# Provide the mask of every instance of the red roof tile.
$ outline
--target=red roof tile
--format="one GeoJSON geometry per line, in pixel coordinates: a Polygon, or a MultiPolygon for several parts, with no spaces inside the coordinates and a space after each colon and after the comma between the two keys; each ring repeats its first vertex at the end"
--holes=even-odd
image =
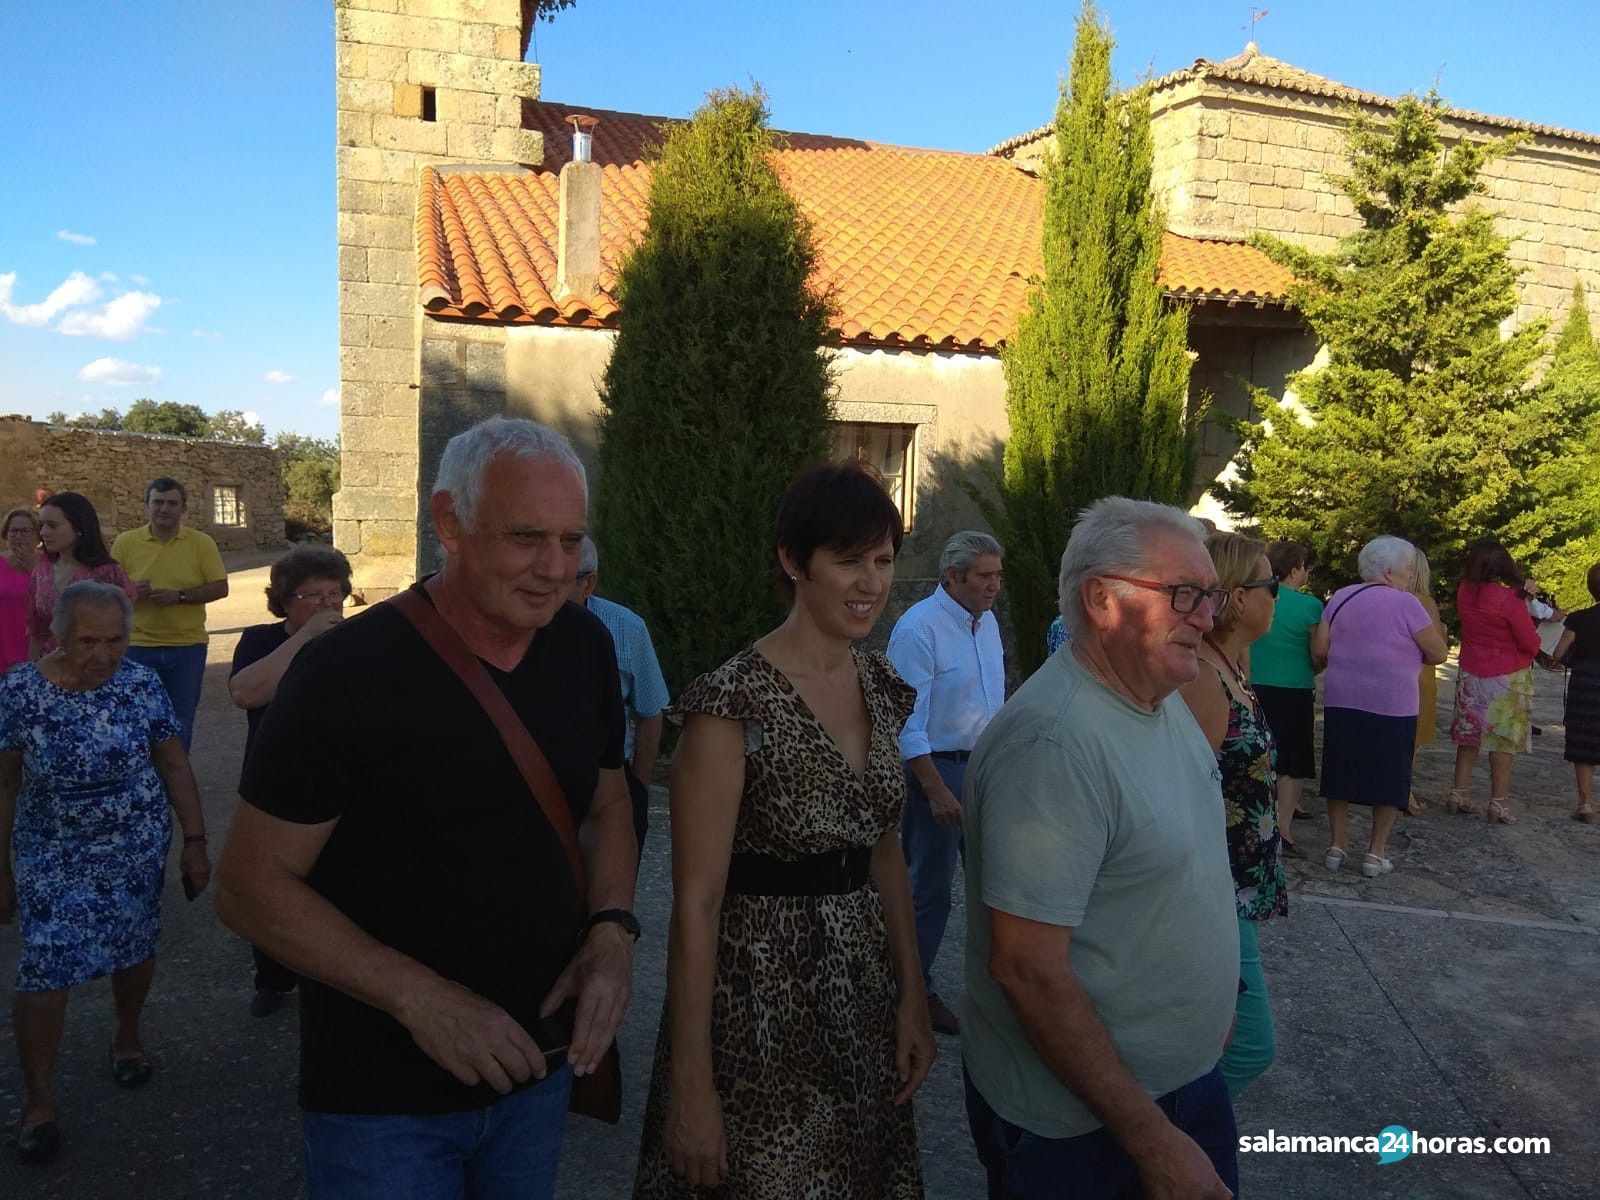
{"type": "MultiPolygon", "coordinates": [[[[1031,279],[1042,272],[1039,236],[1043,190],[1038,180],[993,156],[911,149],[820,135],[785,134],[775,162],[782,179],[813,226],[819,258],[814,284],[835,294],[837,336],[845,343],[992,353],[1016,325],[1031,279]]],[[[647,213],[653,151],[664,119],[544,102],[524,104],[524,125],[545,133],[545,163],[535,172],[463,168],[425,168],[420,185],[417,236],[422,303],[435,316],[550,325],[613,327],[619,314],[613,291],[622,260],[641,235],[647,213]],[[598,116],[591,155],[602,171],[600,291],[595,295],[555,300],[559,168],[571,158],[570,112],[598,116]]],[[[1162,275],[1174,295],[1278,302],[1288,275],[1252,247],[1235,243],[1197,241],[1168,234],[1162,275]]]]}

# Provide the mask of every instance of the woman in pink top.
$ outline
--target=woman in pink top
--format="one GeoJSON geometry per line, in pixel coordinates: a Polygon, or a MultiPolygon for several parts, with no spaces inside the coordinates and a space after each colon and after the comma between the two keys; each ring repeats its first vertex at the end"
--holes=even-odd
{"type": "Polygon", "coordinates": [[[7,512],[0,530],[4,536],[4,553],[0,557],[0,674],[28,659],[27,600],[30,578],[38,556],[39,535],[37,519],[30,508],[20,507],[7,512]]]}
{"type": "Polygon", "coordinates": [[[1463,580],[1458,586],[1457,604],[1462,633],[1451,733],[1457,748],[1453,785],[1445,807],[1452,812],[1476,812],[1466,793],[1480,749],[1489,750],[1491,787],[1486,819],[1491,823],[1515,823],[1508,806],[1508,791],[1514,754],[1529,749],[1534,685],[1532,666],[1541,643],[1527,606],[1524,577],[1500,542],[1488,538],[1470,545],[1463,580]]]}
{"type": "Polygon", "coordinates": [[[1369,878],[1387,874],[1394,867],[1384,851],[1399,810],[1408,804],[1419,703],[1419,675],[1422,664],[1442,662],[1447,655],[1442,630],[1411,591],[1416,551],[1408,540],[1384,535],[1365,544],[1357,562],[1363,582],[1342,588],[1330,598],[1310,643],[1313,657],[1327,657],[1324,685],[1324,748],[1320,790],[1326,802],[1331,834],[1324,866],[1335,871],[1344,865],[1349,803],[1368,805],[1372,808],[1371,840],[1360,869],[1369,878]]]}
{"type": "Polygon", "coordinates": [[[110,557],[95,508],[88,499],[75,492],[57,492],[46,500],[39,510],[39,536],[44,550],[30,578],[27,605],[29,660],[37,659],[55,648],[51,622],[57,596],[69,585],[87,579],[119,586],[132,600],[138,600],[137,589],[122,567],[110,557]]]}

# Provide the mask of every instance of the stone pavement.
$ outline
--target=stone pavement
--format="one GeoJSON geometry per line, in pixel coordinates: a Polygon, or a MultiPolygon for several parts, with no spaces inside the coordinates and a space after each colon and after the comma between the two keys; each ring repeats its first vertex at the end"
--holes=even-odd
{"type": "MultiPolygon", "coordinates": [[[[1241,1156],[1242,1194],[1252,1198],[1388,1197],[1571,1200],[1600,1196],[1600,1143],[1590,1114],[1600,1056],[1600,828],[1573,823],[1571,769],[1561,761],[1560,677],[1540,674],[1537,716],[1547,731],[1515,768],[1518,825],[1498,828],[1441,811],[1453,751],[1444,741],[1426,750],[1417,792],[1436,806],[1421,818],[1403,818],[1393,841],[1394,875],[1371,881],[1321,868],[1322,822],[1301,822],[1296,831],[1316,861],[1295,864],[1290,919],[1269,923],[1262,941],[1279,1033],[1279,1061],[1241,1098],[1237,1116],[1243,1134],[1372,1136],[1395,1123],[1433,1137],[1548,1137],[1551,1154],[1426,1155],[1379,1167],[1371,1154],[1257,1154],[1241,1156]]],[[[106,1076],[111,1000],[104,980],[73,992],[57,1078],[65,1146],[54,1167],[26,1171],[0,1152],[0,1199],[61,1200],[285,1200],[302,1195],[293,1084],[296,1040],[293,1007],[262,1021],[249,1017],[249,952],[218,923],[208,903],[185,904],[173,870],[165,903],[161,958],[147,1012],[146,1040],[158,1072],[143,1092],[118,1092],[106,1076]]],[[[559,1189],[563,1199],[627,1196],[664,987],[665,933],[670,901],[664,796],[658,788],[637,904],[647,933],[639,948],[635,998],[621,1036],[628,1086],[624,1122],[615,1130],[579,1120],[571,1125],[559,1189]]],[[[196,741],[196,764],[215,845],[220,845],[233,804],[244,722],[226,700],[225,678],[239,629],[266,618],[258,561],[235,563],[233,596],[211,608],[213,641],[196,741]]],[[[962,1108],[957,1040],[940,1039],[941,1056],[916,1106],[930,1200],[983,1197],[962,1108]]],[[[17,1119],[20,1090],[9,1020],[0,1020],[0,1113],[8,1139],[17,1119]]],[[[965,915],[958,902],[937,972],[947,998],[960,994],[958,954],[965,915]]],[[[15,928],[0,928],[0,977],[9,989],[17,958],[15,928]]],[[[1365,844],[1358,809],[1352,850],[1365,844]]],[[[1451,681],[1441,682],[1445,725],[1451,681]]]]}

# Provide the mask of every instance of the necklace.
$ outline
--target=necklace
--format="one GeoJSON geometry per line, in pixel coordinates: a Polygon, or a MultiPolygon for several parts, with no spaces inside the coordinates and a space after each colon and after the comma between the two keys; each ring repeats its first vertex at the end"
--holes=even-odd
{"type": "Polygon", "coordinates": [[[1204,643],[1213,650],[1227,667],[1232,675],[1235,683],[1249,701],[1253,710],[1259,709],[1259,702],[1239,663],[1228,656],[1211,636],[1208,632],[1203,637],[1204,643]]]}

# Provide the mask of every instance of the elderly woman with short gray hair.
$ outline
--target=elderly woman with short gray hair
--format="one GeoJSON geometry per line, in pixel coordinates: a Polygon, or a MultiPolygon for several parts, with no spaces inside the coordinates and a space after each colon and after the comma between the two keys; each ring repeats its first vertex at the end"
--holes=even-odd
{"type": "Polygon", "coordinates": [[[20,915],[22,937],[13,1018],[25,1085],[16,1148],[23,1162],[47,1163],[60,1145],[52,1078],[70,988],[110,974],[116,1017],[109,1053],[109,1072],[117,1086],[137,1089],[153,1072],[140,1038],[139,1017],[152,980],[170,827],[167,806],[175,811],[185,837],[180,864],[187,890],[198,894],[211,874],[199,795],[167,693],[155,673],[124,658],[132,628],[132,605],[120,587],[86,580],[66,587],[56,600],[50,626],[58,648],[0,679],[0,923],[20,915]]]}
{"type": "Polygon", "coordinates": [[[1394,865],[1386,855],[1387,839],[1400,809],[1408,805],[1419,702],[1420,666],[1444,661],[1447,652],[1442,630],[1411,589],[1417,552],[1412,543],[1395,536],[1379,536],[1361,549],[1357,563],[1362,580],[1333,593],[1312,636],[1312,656],[1327,660],[1324,688],[1324,741],[1321,788],[1329,816],[1330,840],[1324,866],[1337,872],[1345,863],[1349,803],[1368,805],[1373,810],[1369,850],[1361,861],[1361,873],[1370,879],[1390,872],[1394,865]]]}

